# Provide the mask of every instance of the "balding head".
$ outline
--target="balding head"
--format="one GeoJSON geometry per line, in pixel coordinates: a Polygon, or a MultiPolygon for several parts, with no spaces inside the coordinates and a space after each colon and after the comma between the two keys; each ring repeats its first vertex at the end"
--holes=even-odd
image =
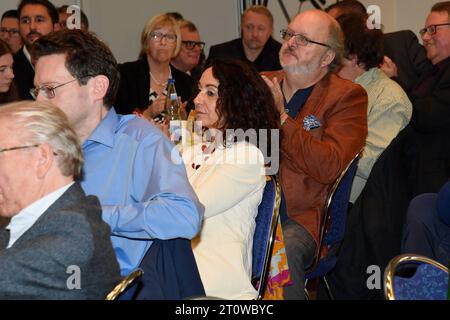
{"type": "Polygon", "coordinates": [[[339,69],[343,53],[343,49],[344,45],[342,31],[336,20],[324,12],[319,10],[311,10],[298,14],[288,26],[287,34],[294,34],[302,36],[311,41],[304,43],[298,41],[301,37],[286,36],[280,54],[280,61],[285,71],[290,72],[313,74],[317,73],[322,76],[330,71],[334,72],[339,69]]]}

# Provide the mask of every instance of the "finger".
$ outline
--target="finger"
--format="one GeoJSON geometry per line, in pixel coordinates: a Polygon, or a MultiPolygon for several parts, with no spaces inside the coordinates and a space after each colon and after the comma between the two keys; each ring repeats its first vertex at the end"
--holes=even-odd
{"type": "Polygon", "coordinates": [[[262,79],[263,79],[270,89],[272,89],[274,86],[273,82],[266,76],[262,75],[262,79]]]}

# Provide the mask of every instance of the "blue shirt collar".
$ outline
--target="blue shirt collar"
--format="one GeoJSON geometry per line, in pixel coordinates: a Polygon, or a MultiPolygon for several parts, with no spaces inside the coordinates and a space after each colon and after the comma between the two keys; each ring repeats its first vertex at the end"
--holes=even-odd
{"type": "Polygon", "coordinates": [[[84,143],[91,142],[96,142],[112,148],[114,144],[115,133],[119,123],[119,117],[115,111],[115,110],[112,106],[106,116],[99,124],[89,137],[84,143]]]}

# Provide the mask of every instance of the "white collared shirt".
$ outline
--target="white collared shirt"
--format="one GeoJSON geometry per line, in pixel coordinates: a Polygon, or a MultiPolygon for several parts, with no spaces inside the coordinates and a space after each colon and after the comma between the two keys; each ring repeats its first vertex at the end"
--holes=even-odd
{"type": "Polygon", "coordinates": [[[27,230],[33,226],[33,225],[44,212],[58,199],[75,183],[71,181],[71,183],[47,195],[31,204],[27,207],[22,210],[16,215],[12,218],[10,224],[5,228],[10,230],[10,239],[7,248],[10,248],[27,230]]]}
{"type": "Polygon", "coordinates": [[[34,66],[31,61],[31,55],[26,46],[24,44],[23,48],[23,52],[25,56],[29,62],[33,69],[34,71],[34,66]]]}

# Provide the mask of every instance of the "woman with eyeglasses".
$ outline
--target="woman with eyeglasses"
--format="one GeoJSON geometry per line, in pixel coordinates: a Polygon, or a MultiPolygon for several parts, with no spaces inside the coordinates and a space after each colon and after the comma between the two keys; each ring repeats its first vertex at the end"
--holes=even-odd
{"type": "Polygon", "coordinates": [[[181,45],[181,36],[180,29],[176,21],[170,15],[162,14],[153,17],[146,24],[141,36],[141,52],[138,60],[120,65],[121,81],[115,104],[116,111],[120,114],[127,114],[136,113],[150,120],[154,119],[162,122],[161,114],[164,110],[167,84],[169,78],[175,79],[175,84],[177,92],[183,102],[187,101],[191,96],[194,83],[190,76],[170,66],[170,61],[179,53],[181,45]]]}
{"type": "Polygon", "coordinates": [[[13,81],[14,77],[13,68],[13,54],[11,49],[6,42],[0,39],[0,104],[2,104],[18,100],[18,96],[17,91],[15,85],[13,81]]]}

